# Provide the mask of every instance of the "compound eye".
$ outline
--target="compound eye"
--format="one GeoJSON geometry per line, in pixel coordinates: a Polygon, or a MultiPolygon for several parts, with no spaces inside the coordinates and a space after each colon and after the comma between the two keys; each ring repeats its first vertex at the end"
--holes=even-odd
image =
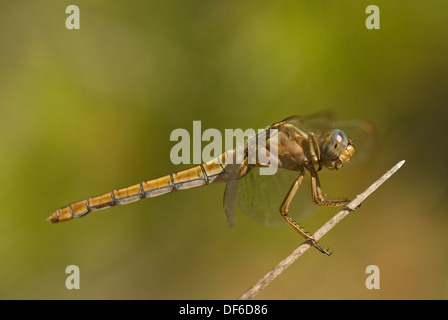
{"type": "Polygon", "coordinates": [[[348,144],[348,139],[345,133],[342,131],[338,129],[334,129],[331,133],[331,135],[326,144],[324,150],[324,154],[327,158],[332,159],[336,159],[343,153],[346,148],[348,144]]]}

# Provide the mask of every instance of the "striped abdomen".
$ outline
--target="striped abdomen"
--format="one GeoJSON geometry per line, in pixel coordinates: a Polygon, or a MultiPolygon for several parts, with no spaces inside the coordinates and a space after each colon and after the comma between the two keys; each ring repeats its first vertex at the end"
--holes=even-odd
{"type": "Polygon", "coordinates": [[[118,205],[126,204],[146,198],[156,197],[173,191],[187,189],[202,186],[208,184],[223,182],[227,181],[227,174],[225,171],[225,154],[222,155],[208,162],[192,168],[156,179],[142,182],[138,184],[121,189],[117,189],[105,194],[80,201],[59,209],[46,219],[47,221],[54,223],[81,217],[92,211],[96,211],[118,205]]]}

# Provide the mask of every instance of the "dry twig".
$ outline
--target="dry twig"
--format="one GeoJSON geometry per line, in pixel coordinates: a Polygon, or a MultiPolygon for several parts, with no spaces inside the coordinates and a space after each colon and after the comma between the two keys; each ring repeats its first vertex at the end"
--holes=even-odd
{"type": "MultiPolygon", "coordinates": [[[[338,213],[318,230],[314,233],[313,237],[317,241],[322,237],[353,210],[359,206],[363,201],[391,176],[404,164],[405,160],[403,160],[398,163],[375,182],[362,193],[360,194],[346,206],[350,210],[344,209],[338,213]]],[[[240,297],[239,300],[248,300],[254,297],[287,268],[307,250],[312,246],[311,241],[305,241],[286,258],[270,271],[261,279],[257,282],[240,297]]]]}

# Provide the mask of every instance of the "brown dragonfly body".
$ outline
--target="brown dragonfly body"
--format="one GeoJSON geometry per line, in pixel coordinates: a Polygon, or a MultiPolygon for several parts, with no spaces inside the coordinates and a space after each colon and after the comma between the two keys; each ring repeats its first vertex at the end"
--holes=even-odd
{"type": "MultiPolygon", "coordinates": [[[[272,151],[274,134],[277,150],[275,159],[277,168],[298,172],[298,177],[294,182],[280,207],[280,212],[283,218],[297,231],[305,238],[311,241],[315,247],[325,254],[330,254],[324,249],[292,219],[288,215],[291,203],[303,180],[306,170],[311,174],[311,193],[313,202],[318,205],[329,206],[343,206],[349,199],[335,200],[324,199],[318,176],[318,171],[325,167],[329,169],[338,169],[350,160],[354,153],[354,149],[350,141],[342,130],[328,128],[326,120],[322,126],[319,118],[306,118],[294,116],[273,124],[264,131],[264,137],[266,141],[264,152],[269,155],[272,151]]],[[[231,180],[236,180],[243,177],[253,168],[267,166],[257,161],[250,161],[246,146],[244,152],[244,161],[240,164],[234,164],[226,159],[235,159],[235,150],[228,151],[210,161],[180,172],[170,174],[160,178],[141,182],[132,186],[114,190],[105,194],[74,203],[59,209],[50,216],[47,221],[54,223],[81,217],[92,211],[96,211],[118,205],[126,204],[146,198],[154,197],[175,191],[211,184],[226,182],[231,186],[231,180]]],[[[226,204],[224,205],[227,214],[226,204]]]]}

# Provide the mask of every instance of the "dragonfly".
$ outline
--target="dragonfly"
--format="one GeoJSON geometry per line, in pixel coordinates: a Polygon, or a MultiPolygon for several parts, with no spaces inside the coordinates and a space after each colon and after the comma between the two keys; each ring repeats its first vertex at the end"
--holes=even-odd
{"type": "Polygon", "coordinates": [[[105,194],[72,203],[55,211],[46,221],[56,223],[82,217],[93,211],[104,209],[162,195],[173,192],[211,184],[226,183],[223,205],[229,224],[233,224],[236,197],[239,197],[240,208],[250,211],[264,211],[263,206],[253,206],[255,192],[246,192],[240,197],[238,190],[239,181],[244,179],[254,170],[266,167],[266,163],[252,159],[248,147],[259,141],[265,141],[262,145],[258,144],[264,153],[269,156],[275,155],[274,159],[276,167],[280,170],[291,172],[296,174],[293,182],[279,208],[280,216],[295,230],[321,252],[327,255],[332,254],[325,249],[289,215],[292,202],[303,182],[306,172],[310,174],[311,196],[312,202],[319,206],[336,207],[345,206],[350,200],[346,198],[334,199],[326,199],[322,190],[318,173],[324,168],[331,170],[338,170],[348,163],[354,155],[355,151],[353,139],[349,138],[343,130],[334,127],[334,115],[328,112],[305,116],[292,116],[271,125],[246,141],[240,149],[228,150],[217,157],[192,168],[166,175],[160,178],[144,181],[128,187],[114,190],[105,194]],[[237,151],[242,151],[244,161],[239,162],[235,161],[237,151]]]}

